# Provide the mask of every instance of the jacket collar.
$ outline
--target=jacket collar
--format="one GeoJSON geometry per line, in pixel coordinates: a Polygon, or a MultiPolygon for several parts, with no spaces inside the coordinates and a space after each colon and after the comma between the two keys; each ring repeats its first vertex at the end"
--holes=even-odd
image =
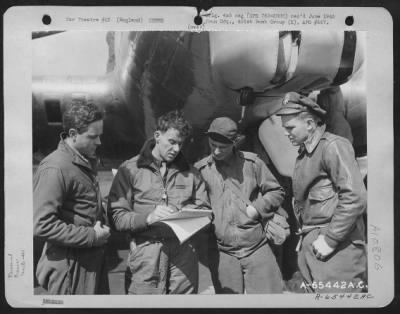
{"type": "Polygon", "coordinates": [[[301,154],[305,151],[307,151],[308,154],[311,154],[313,152],[323,136],[325,132],[327,126],[323,125],[318,127],[317,128],[313,134],[300,146],[299,150],[299,154],[301,154]]]}
{"type": "Polygon", "coordinates": [[[92,159],[88,160],[83,156],[75,149],[69,145],[67,144],[65,140],[67,135],[65,133],[61,133],[60,136],[60,141],[58,147],[60,150],[70,155],[72,159],[72,163],[76,164],[76,165],[84,167],[90,170],[91,172],[96,173],[96,166],[97,160],[92,159]]]}
{"type": "MultiPolygon", "coordinates": [[[[137,163],[138,168],[148,167],[158,169],[158,167],[155,162],[152,153],[152,151],[155,145],[155,139],[151,138],[145,142],[139,154],[139,157],[137,163]]],[[[170,167],[173,168],[177,167],[177,170],[182,171],[186,171],[190,169],[191,168],[180,151],[177,156],[171,163],[170,167]]]]}

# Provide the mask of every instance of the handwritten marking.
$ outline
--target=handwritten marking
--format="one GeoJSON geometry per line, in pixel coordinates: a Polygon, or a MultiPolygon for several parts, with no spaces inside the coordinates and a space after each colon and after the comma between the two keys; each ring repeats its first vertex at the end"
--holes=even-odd
{"type": "Polygon", "coordinates": [[[15,258],[14,254],[10,253],[7,254],[8,258],[8,270],[7,277],[10,278],[19,278],[24,276],[26,267],[25,254],[25,250],[21,250],[19,256],[18,254],[15,258]]]}
{"type": "Polygon", "coordinates": [[[369,227],[370,233],[372,236],[371,241],[370,239],[372,255],[374,263],[374,269],[378,271],[383,269],[383,265],[381,264],[382,254],[382,248],[381,248],[379,239],[380,233],[380,228],[370,223],[369,227]]]}
{"type": "Polygon", "coordinates": [[[372,299],[375,297],[370,293],[345,293],[341,294],[316,294],[314,299],[318,301],[323,300],[342,300],[348,298],[346,299],[363,300],[367,300],[372,299]]]}

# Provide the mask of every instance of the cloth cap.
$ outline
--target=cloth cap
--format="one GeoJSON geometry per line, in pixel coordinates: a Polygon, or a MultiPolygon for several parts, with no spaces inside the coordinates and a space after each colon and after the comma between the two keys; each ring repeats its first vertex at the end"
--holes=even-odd
{"type": "Polygon", "coordinates": [[[235,122],[231,119],[227,117],[220,117],[213,120],[206,134],[209,135],[217,134],[217,135],[221,136],[226,139],[230,142],[234,143],[236,141],[238,132],[238,128],[236,122],[235,122]]]}
{"type": "Polygon", "coordinates": [[[323,109],[315,102],[311,99],[295,92],[291,92],[286,94],[282,102],[282,107],[275,114],[279,116],[286,115],[290,115],[308,111],[313,113],[323,118],[326,114],[326,111],[323,109]]]}

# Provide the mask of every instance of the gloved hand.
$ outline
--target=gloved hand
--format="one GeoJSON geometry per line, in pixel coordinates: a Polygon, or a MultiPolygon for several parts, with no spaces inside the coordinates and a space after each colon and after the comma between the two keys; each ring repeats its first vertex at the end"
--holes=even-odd
{"type": "Polygon", "coordinates": [[[278,213],[274,213],[273,217],[268,220],[266,224],[265,229],[266,235],[268,240],[272,240],[276,245],[282,245],[286,239],[287,239],[290,234],[290,227],[287,221],[287,213],[282,209],[280,209],[278,213]]]}

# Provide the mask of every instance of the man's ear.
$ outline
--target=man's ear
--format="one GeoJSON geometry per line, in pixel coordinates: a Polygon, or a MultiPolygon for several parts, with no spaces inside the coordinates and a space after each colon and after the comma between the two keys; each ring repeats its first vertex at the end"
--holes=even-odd
{"type": "Polygon", "coordinates": [[[68,135],[71,139],[72,138],[76,138],[76,137],[78,134],[77,130],[72,128],[70,130],[69,128],[68,135]]]}
{"type": "Polygon", "coordinates": [[[312,131],[316,128],[316,124],[315,120],[310,117],[308,117],[306,118],[307,130],[312,131]]]}
{"type": "Polygon", "coordinates": [[[161,135],[161,132],[158,130],[154,132],[154,138],[156,142],[157,144],[161,135]]]}
{"type": "Polygon", "coordinates": [[[238,134],[235,139],[234,142],[234,147],[238,148],[239,147],[245,142],[246,138],[247,137],[243,134],[238,134]]]}

